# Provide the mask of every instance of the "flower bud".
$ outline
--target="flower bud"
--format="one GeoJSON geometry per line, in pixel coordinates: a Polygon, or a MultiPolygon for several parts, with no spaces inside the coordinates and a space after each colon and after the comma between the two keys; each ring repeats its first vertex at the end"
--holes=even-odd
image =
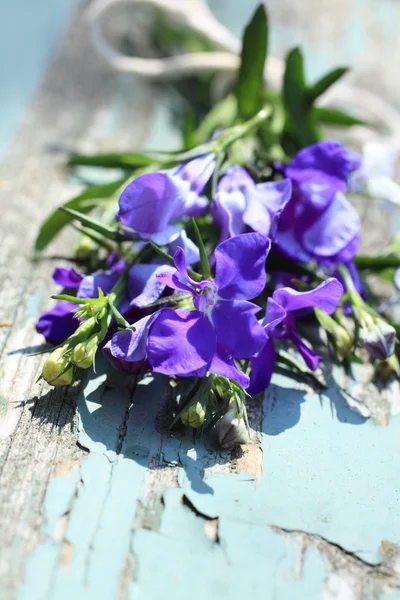
{"type": "Polygon", "coordinates": [[[379,317],[373,317],[368,314],[367,318],[363,318],[360,324],[359,335],[359,342],[361,346],[365,348],[372,357],[382,360],[385,360],[393,354],[395,346],[396,330],[383,319],[379,317]]]}
{"type": "Polygon", "coordinates": [[[73,380],[73,365],[71,364],[68,350],[68,346],[63,346],[54,350],[47,359],[42,370],[42,376],[50,385],[59,386],[70,385],[73,380]]]}
{"type": "Polygon", "coordinates": [[[93,252],[96,248],[95,243],[88,236],[84,235],[74,246],[74,251],[76,258],[84,260],[89,258],[93,252]]]}
{"type": "Polygon", "coordinates": [[[233,401],[231,407],[219,421],[218,421],[216,426],[217,430],[218,441],[223,448],[228,448],[238,444],[245,444],[250,442],[250,439],[246,423],[243,417],[239,413],[236,401],[233,401]]]}
{"type": "Polygon", "coordinates": [[[87,342],[81,342],[76,345],[73,350],[71,359],[74,364],[79,367],[83,369],[88,369],[93,365],[95,356],[98,346],[97,339],[94,337],[87,342]]]}
{"type": "Polygon", "coordinates": [[[326,330],[334,339],[337,352],[340,358],[346,357],[352,350],[354,340],[346,328],[341,325],[330,316],[319,308],[315,308],[314,310],[318,321],[322,328],[326,330]]]}
{"type": "Polygon", "coordinates": [[[189,426],[193,428],[197,428],[202,426],[205,420],[206,414],[205,408],[203,406],[200,402],[196,402],[196,403],[183,412],[180,418],[183,425],[189,426]]]}

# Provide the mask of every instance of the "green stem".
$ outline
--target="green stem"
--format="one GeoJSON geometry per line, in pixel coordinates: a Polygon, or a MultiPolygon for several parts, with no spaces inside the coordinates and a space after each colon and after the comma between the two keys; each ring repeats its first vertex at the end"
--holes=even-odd
{"type": "Polygon", "coordinates": [[[359,270],[364,270],[379,271],[383,270],[387,268],[400,268],[400,257],[392,256],[380,256],[376,257],[362,256],[355,256],[354,262],[359,270]]]}

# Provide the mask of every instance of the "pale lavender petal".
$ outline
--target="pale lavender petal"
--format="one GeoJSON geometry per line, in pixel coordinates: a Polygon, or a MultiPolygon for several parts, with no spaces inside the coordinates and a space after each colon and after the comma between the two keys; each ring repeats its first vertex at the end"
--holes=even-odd
{"type": "Polygon", "coordinates": [[[288,312],[299,310],[311,307],[317,307],[331,315],[336,309],[343,295],[343,285],[335,278],[329,278],[314,289],[309,291],[301,292],[288,287],[278,289],[273,294],[273,300],[288,312]]]}
{"type": "Polygon", "coordinates": [[[247,358],[255,354],[262,348],[266,341],[267,337],[264,329],[255,317],[255,313],[260,310],[258,306],[252,303],[240,300],[233,301],[220,301],[216,303],[211,312],[211,319],[214,326],[218,342],[223,346],[227,353],[232,358],[247,358]]]}
{"type": "Polygon", "coordinates": [[[270,383],[276,359],[276,352],[273,340],[268,339],[265,345],[259,353],[250,359],[252,369],[250,386],[247,390],[249,394],[253,395],[266,389],[270,383]]]}
{"type": "Polygon", "coordinates": [[[304,232],[302,238],[303,247],[311,254],[323,258],[327,258],[335,256],[349,245],[358,235],[360,228],[360,220],[358,214],[342,193],[338,192],[329,206],[323,213],[321,217],[314,221],[304,232]]]}
{"type": "Polygon", "coordinates": [[[100,287],[105,295],[106,294],[110,293],[120,276],[120,272],[98,272],[84,277],[79,286],[77,294],[77,297],[84,298],[98,298],[98,288],[100,287]]]}
{"type": "Polygon", "coordinates": [[[159,299],[166,287],[166,283],[156,275],[163,273],[175,273],[175,268],[169,265],[147,264],[136,264],[130,269],[128,277],[128,289],[130,301],[130,306],[143,307],[159,299]]]}
{"type": "Polygon", "coordinates": [[[262,183],[246,188],[244,192],[246,200],[247,206],[242,218],[245,223],[255,231],[271,237],[275,236],[278,220],[285,206],[291,197],[292,191],[292,187],[290,179],[284,179],[279,181],[262,183]]]}
{"type": "Polygon", "coordinates": [[[249,384],[249,378],[239,369],[237,367],[233,359],[227,353],[221,345],[217,344],[216,350],[212,360],[209,369],[210,372],[220,375],[232,380],[236,380],[240,384],[242,388],[246,389],[249,384]]]}
{"type": "Polygon", "coordinates": [[[216,268],[216,280],[219,296],[228,299],[241,299],[246,300],[254,298],[263,291],[266,281],[265,262],[270,249],[271,241],[260,233],[248,233],[231,238],[221,243],[215,250],[216,268]]]}
{"type": "Polygon", "coordinates": [[[242,190],[248,186],[254,186],[255,182],[254,181],[246,170],[238,165],[235,165],[227,171],[221,179],[218,184],[217,192],[225,191],[229,193],[236,189],[242,189],[242,190]]]}
{"type": "Polygon", "coordinates": [[[170,237],[177,237],[175,229],[168,229],[172,221],[182,216],[185,204],[185,197],[181,186],[176,183],[173,176],[166,172],[157,172],[142,175],[133,180],[125,189],[121,195],[119,202],[119,210],[116,216],[123,226],[137,232],[142,238],[154,240],[158,243],[166,243],[159,238],[168,231],[170,237]]]}
{"type": "Polygon", "coordinates": [[[54,282],[62,287],[67,288],[77,288],[82,280],[83,276],[75,271],[75,269],[71,268],[55,267],[52,277],[54,282]]]}
{"type": "Polygon", "coordinates": [[[146,316],[134,323],[135,332],[133,329],[127,329],[120,331],[113,336],[110,342],[109,348],[110,352],[115,358],[128,362],[135,362],[144,360],[147,354],[146,345],[150,326],[159,313],[154,313],[154,314],[146,316]]]}
{"type": "Polygon", "coordinates": [[[153,323],[148,340],[148,359],[154,371],[169,375],[174,375],[186,377],[195,375],[201,377],[207,372],[216,348],[216,338],[214,330],[209,320],[202,314],[197,311],[162,309],[153,323]]]}
{"type": "Polygon", "coordinates": [[[224,240],[242,233],[245,231],[245,224],[243,220],[243,215],[246,208],[246,202],[244,194],[241,189],[234,189],[231,191],[226,191],[222,190],[217,193],[214,201],[211,207],[211,212],[214,220],[220,230],[220,239],[224,240]]]}
{"type": "Polygon", "coordinates": [[[170,170],[173,175],[184,182],[188,182],[190,189],[198,194],[202,193],[214,170],[215,166],[215,154],[207,154],[194,159],[189,162],[180,165],[170,170]]]}
{"type": "Polygon", "coordinates": [[[346,147],[337,142],[327,140],[312,145],[301,150],[292,160],[286,169],[286,175],[297,183],[304,181],[324,182],[328,183],[337,190],[346,191],[347,187],[347,181],[349,174],[360,166],[361,162],[361,157],[347,149],[346,147]]]}
{"type": "Polygon", "coordinates": [[[173,256],[179,246],[183,249],[186,257],[187,264],[190,265],[194,264],[200,261],[200,255],[199,250],[197,246],[191,239],[187,237],[186,231],[181,229],[178,237],[169,244],[169,254],[173,256]]]}

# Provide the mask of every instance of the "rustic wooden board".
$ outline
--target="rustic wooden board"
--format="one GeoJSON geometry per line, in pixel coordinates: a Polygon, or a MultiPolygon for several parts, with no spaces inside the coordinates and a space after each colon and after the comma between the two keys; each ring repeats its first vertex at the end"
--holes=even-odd
{"type": "MultiPolygon", "coordinates": [[[[66,148],[89,151],[166,144],[177,136],[168,120],[168,100],[151,86],[110,72],[91,50],[79,11],[58,54],[25,114],[0,170],[2,185],[0,320],[12,322],[0,330],[2,352],[0,366],[0,598],[7,600],[118,599],[198,598],[235,600],[248,595],[282,599],[399,598],[400,497],[398,472],[400,420],[389,416],[397,411],[398,385],[384,395],[366,383],[362,372],[346,380],[338,370],[326,394],[317,394],[278,375],[263,400],[254,400],[250,408],[251,425],[260,432],[254,443],[231,455],[185,437],[172,437],[165,431],[163,415],[168,391],[161,376],[138,382],[108,376],[105,364],[74,390],[53,390],[36,380],[43,358],[26,356],[42,339],[33,331],[36,318],[50,303],[52,267],[59,262],[49,259],[33,265],[30,259],[32,243],[42,216],[78,189],[63,170],[66,148]],[[350,409],[340,389],[344,388],[350,401],[364,400],[377,419],[367,419],[350,409]]],[[[340,1],[334,14],[330,5],[313,1],[300,9],[298,2],[287,0],[270,6],[274,25],[283,36],[273,42],[278,51],[310,32],[314,17],[321,31],[307,37],[306,51],[312,60],[314,43],[327,58],[324,67],[336,63],[336,46],[332,41],[353,3],[340,1]]],[[[238,28],[238,18],[256,2],[216,0],[214,4],[238,28]]],[[[372,0],[355,4],[353,19],[363,19],[376,3],[372,0]]],[[[385,0],[379,4],[398,19],[400,7],[385,0]]],[[[69,247],[67,235],[51,251],[58,254],[69,247]]],[[[356,48],[372,48],[370,40],[355,39],[356,48]]],[[[311,61],[311,73],[318,73],[319,66],[311,61]]],[[[380,30],[389,28],[383,19],[380,30]]]]}

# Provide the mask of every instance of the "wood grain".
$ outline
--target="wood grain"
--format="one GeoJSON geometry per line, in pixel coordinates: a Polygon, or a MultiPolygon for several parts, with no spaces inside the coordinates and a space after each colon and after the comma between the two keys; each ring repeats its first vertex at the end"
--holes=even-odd
{"type": "MultiPolygon", "coordinates": [[[[264,398],[254,399],[248,408],[254,443],[231,454],[183,433],[172,437],[165,426],[165,407],[169,397],[165,379],[151,376],[140,382],[113,377],[103,365],[73,390],[53,390],[36,380],[43,358],[26,356],[43,341],[34,331],[35,319],[48,304],[53,289],[50,276],[56,260],[31,261],[31,247],[42,217],[79,188],[63,169],[67,149],[86,151],[136,148],[143,144],[167,146],[178,137],[169,118],[171,98],[139,81],[111,73],[90,49],[82,18],[83,2],[65,40],[30,106],[7,157],[0,167],[1,191],[0,321],[12,323],[0,328],[0,575],[2,600],[125,599],[238,599],[249,595],[270,598],[340,598],[399,597],[400,506],[397,489],[400,421],[391,418],[397,411],[398,381],[385,393],[370,384],[366,371],[355,371],[346,378],[338,368],[328,377],[329,389],[321,394],[278,375],[264,398]],[[349,408],[349,403],[364,411],[364,417],[349,408]]],[[[330,36],[341,33],[348,3],[338,2],[334,23],[328,19],[331,10],[326,3],[311,2],[306,6],[287,0],[271,5],[272,17],[284,33],[280,46],[291,44],[290,31],[309,31],[309,40],[325,49],[329,60],[336,61],[330,36]],[[320,31],[310,30],[316,12],[320,31]]],[[[215,0],[228,19],[240,0],[215,0]]],[[[59,254],[69,248],[70,238],[66,234],[50,251],[59,254]]]]}

